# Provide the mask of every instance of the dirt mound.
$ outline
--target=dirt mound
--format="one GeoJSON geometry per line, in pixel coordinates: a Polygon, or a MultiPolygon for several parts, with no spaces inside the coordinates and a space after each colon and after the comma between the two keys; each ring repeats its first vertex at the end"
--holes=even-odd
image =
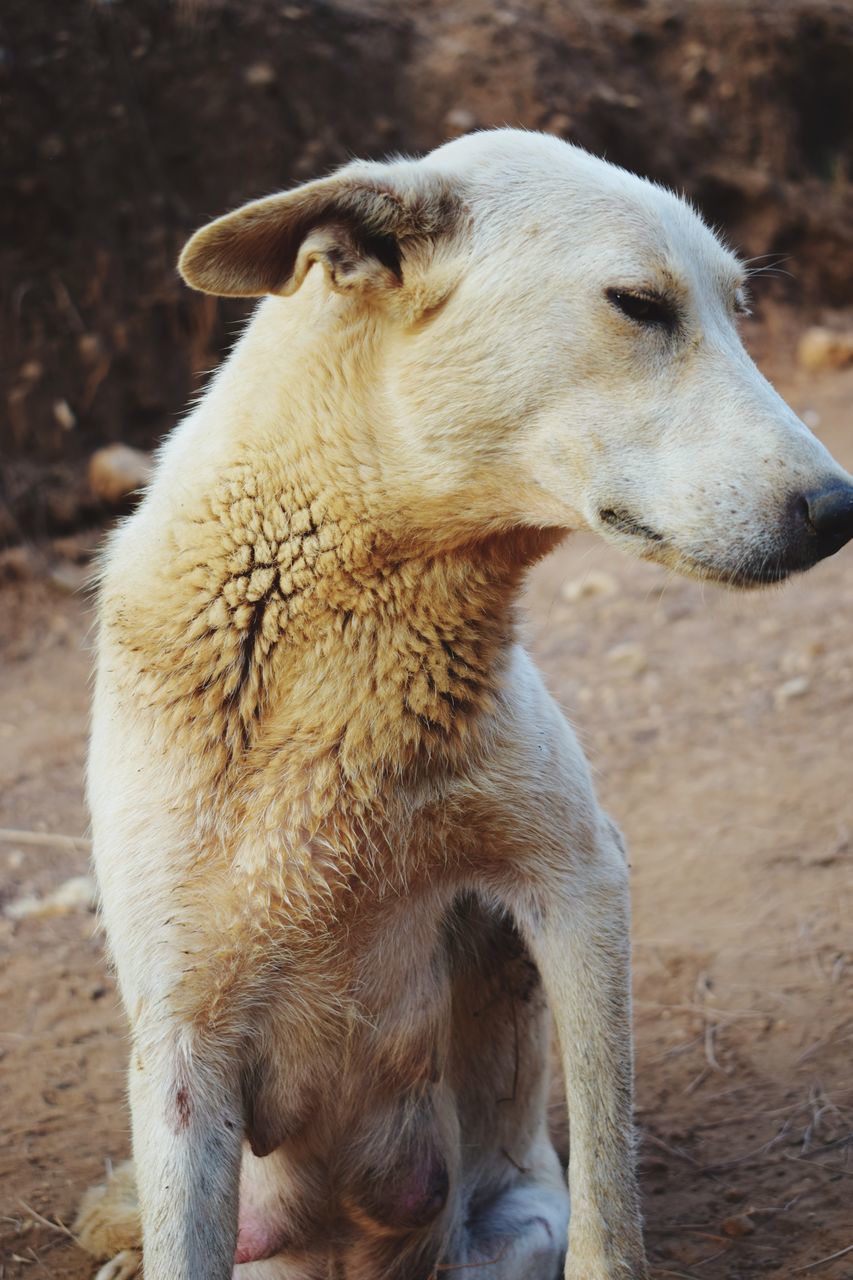
{"type": "Polygon", "coordinates": [[[793,255],[796,276],[788,296],[841,303],[848,298],[852,245],[853,190],[849,184],[853,151],[853,12],[849,4],[797,3],[792,0],[707,0],[694,4],[615,0],[605,3],[567,4],[554,0],[503,7],[470,2],[433,8],[411,68],[418,87],[416,121],[418,142],[433,143],[436,120],[452,127],[455,119],[467,128],[515,121],[561,134],[621,165],[687,192],[713,222],[725,226],[748,250],[793,255]]]}
{"type": "Polygon", "coordinates": [[[816,0],[720,0],[687,6],[676,0],[534,0],[496,5],[486,0],[344,3],[340,0],[219,0],[180,6],[157,0],[71,0],[58,15],[43,2],[7,0],[0,22],[0,138],[7,157],[0,213],[0,368],[5,379],[0,537],[64,530],[99,514],[85,483],[83,460],[97,445],[114,440],[148,448],[168,429],[207,369],[215,365],[246,308],[189,295],[173,272],[176,255],[190,229],[231,205],[322,171],[349,157],[431,147],[447,136],[480,126],[509,123],[550,130],[688,193],[749,252],[789,255],[794,278],[775,282],[782,295],[809,304],[843,302],[853,256],[853,187],[849,181],[853,132],[853,12],[848,4],[816,0]]]}

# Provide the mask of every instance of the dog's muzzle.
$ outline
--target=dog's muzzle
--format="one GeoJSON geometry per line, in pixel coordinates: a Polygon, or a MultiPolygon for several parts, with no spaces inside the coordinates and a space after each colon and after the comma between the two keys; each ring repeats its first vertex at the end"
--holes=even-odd
{"type": "Polygon", "coordinates": [[[805,571],[842,548],[853,536],[853,485],[833,477],[810,492],[792,495],[788,500],[781,530],[781,545],[772,557],[763,556],[756,565],[741,564],[739,576],[746,580],[743,584],[780,581],[794,573],[805,571]]]}

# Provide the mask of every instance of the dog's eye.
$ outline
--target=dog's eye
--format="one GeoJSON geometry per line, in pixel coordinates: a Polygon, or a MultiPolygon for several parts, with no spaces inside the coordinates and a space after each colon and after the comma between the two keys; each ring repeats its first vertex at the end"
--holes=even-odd
{"type": "Polygon", "coordinates": [[[614,288],[606,290],[607,297],[611,304],[636,323],[670,329],[676,327],[677,317],[675,309],[667,300],[659,296],[637,294],[614,288]]]}
{"type": "Polygon", "coordinates": [[[753,315],[749,305],[750,299],[745,289],[741,287],[736,290],[734,301],[734,310],[737,315],[747,317],[753,315]]]}

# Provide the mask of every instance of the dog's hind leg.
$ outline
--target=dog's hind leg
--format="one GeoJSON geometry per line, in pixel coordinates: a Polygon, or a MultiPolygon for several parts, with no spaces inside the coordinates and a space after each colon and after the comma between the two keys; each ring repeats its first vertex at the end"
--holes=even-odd
{"type": "Polygon", "coordinates": [[[134,1280],[134,1278],[142,1275],[142,1254],[137,1250],[123,1250],[102,1266],[94,1276],[94,1280],[134,1280]]]}
{"type": "Polygon", "coordinates": [[[125,1161],[112,1172],[105,1183],[91,1188],[84,1194],[73,1228],[73,1232],[80,1246],[98,1260],[106,1260],[96,1273],[94,1280],[130,1280],[141,1275],[142,1265],[141,1245],[142,1229],[133,1162],[125,1161]]]}
{"type": "Polygon", "coordinates": [[[80,1246],[98,1260],[113,1259],[116,1255],[141,1250],[142,1229],[133,1162],[125,1161],[112,1172],[105,1183],[90,1188],[83,1197],[72,1230],[80,1246]]]}

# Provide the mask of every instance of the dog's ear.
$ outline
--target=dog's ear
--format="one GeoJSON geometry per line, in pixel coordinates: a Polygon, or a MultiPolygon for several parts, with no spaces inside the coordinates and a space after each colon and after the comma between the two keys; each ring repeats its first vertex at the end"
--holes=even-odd
{"type": "Polygon", "coordinates": [[[417,172],[416,163],[402,162],[391,165],[357,163],[329,178],[312,182],[293,190],[251,202],[201,228],[190,238],[179,259],[179,269],[185,281],[196,290],[220,296],[257,297],[267,294],[289,295],[296,291],[313,263],[321,263],[331,287],[339,291],[398,288],[403,281],[403,257],[413,243],[447,235],[458,215],[459,204],[445,183],[432,176],[427,183],[417,172]]]}

